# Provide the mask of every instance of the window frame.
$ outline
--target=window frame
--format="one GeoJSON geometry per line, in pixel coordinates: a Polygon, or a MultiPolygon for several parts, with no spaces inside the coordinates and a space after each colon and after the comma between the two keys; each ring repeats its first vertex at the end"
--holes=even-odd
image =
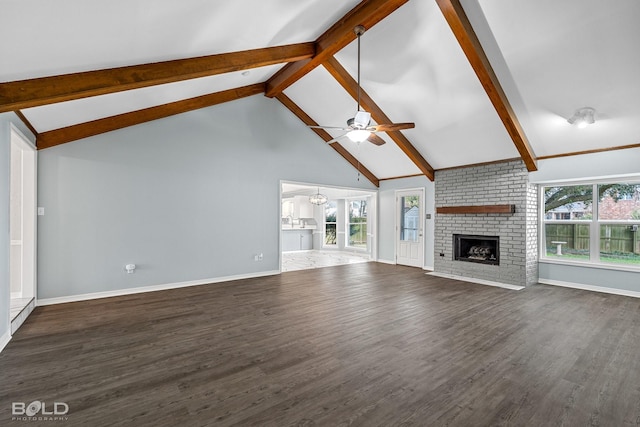
{"type": "Polygon", "coordinates": [[[345,198],[345,247],[350,249],[359,251],[368,252],[369,250],[369,214],[368,210],[370,205],[371,196],[359,196],[355,197],[345,198]],[[351,225],[358,225],[363,224],[362,222],[358,223],[352,223],[350,214],[351,208],[351,203],[354,201],[365,201],[367,205],[367,209],[366,220],[364,223],[366,227],[365,240],[365,247],[351,245],[350,238],[351,225]]]}
{"type": "Polygon", "coordinates": [[[616,270],[632,271],[636,272],[640,271],[640,265],[636,266],[628,264],[602,261],[601,256],[600,242],[602,237],[600,232],[601,226],[610,225],[625,225],[632,226],[636,224],[640,227],[640,220],[611,220],[599,219],[599,199],[598,186],[605,184],[625,184],[640,185],[640,177],[635,176],[610,179],[541,183],[539,185],[539,258],[541,262],[558,264],[582,266],[616,270]],[[592,219],[574,219],[568,220],[546,219],[545,206],[545,188],[554,187],[583,186],[592,185],[592,219]],[[576,224],[589,225],[589,260],[567,259],[547,256],[546,245],[546,224],[576,224]]]}
{"type": "Polygon", "coordinates": [[[329,199],[326,204],[323,208],[323,225],[322,244],[323,248],[334,248],[338,247],[338,217],[339,207],[338,209],[339,200],[329,199]],[[327,217],[326,210],[327,208],[332,202],[335,203],[336,212],[335,215],[335,222],[326,222],[327,217]],[[331,244],[327,243],[327,224],[333,224],[335,227],[335,243],[331,244]]]}

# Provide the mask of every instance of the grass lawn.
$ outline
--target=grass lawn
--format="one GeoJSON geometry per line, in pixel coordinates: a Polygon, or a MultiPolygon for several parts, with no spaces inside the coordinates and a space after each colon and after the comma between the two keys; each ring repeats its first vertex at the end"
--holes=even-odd
{"type": "MultiPolygon", "coordinates": [[[[637,254],[617,255],[606,254],[602,253],[599,260],[604,263],[619,264],[640,266],[640,255],[637,254]]],[[[550,258],[557,259],[588,261],[590,258],[588,254],[572,253],[563,253],[563,255],[557,255],[555,252],[555,248],[553,248],[553,252],[547,250],[546,256],[550,258]]]]}

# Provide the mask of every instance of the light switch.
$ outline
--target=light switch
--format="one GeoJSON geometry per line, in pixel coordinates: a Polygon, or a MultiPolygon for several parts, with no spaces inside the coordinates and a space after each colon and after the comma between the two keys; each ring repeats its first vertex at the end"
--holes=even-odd
{"type": "Polygon", "coordinates": [[[43,216],[45,215],[45,211],[44,207],[38,207],[37,210],[37,215],[39,216],[43,216]]]}

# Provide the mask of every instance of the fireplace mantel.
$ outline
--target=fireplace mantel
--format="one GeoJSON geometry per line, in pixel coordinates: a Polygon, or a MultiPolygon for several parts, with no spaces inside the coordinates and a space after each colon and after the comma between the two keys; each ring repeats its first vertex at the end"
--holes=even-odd
{"type": "Polygon", "coordinates": [[[499,205],[485,205],[463,206],[458,206],[436,207],[436,213],[441,214],[487,214],[491,213],[506,214],[511,214],[515,213],[515,204],[501,204],[499,205]]]}

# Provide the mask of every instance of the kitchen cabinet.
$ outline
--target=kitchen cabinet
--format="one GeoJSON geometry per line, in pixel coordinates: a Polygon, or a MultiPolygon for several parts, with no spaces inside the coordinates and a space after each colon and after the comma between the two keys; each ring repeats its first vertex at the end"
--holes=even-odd
{"type": "Polygon", "coordinates": [[[313,206],[308,200],[308,196],[295,196],[294,200],[296,201],[294,203],[296,207],[297,218],[313,218],[313,206]]]}
{"type": "Polygon", "coordinates": [[[305,230],[305,232],[301,232],[300,235],[300,249],[303,250],[311,250],[313,245],[312,237],[312,233],[311,230],[305,230]]]}
{"type": "Polygon", "coordinates": [[[313,244],[312,229],[282,229],[282,251],[287,252],[287,251],[310,250],[313,248],[313,244]]]}
{"type": "Polygon", "coordinates": [[[313,210],[313,206],[308,200],[308,196],[295,196],[294,198],[288,199],[282,201],[282,217],[290,216],[295,219],[304,218],[314,218],[313,210]]]}

